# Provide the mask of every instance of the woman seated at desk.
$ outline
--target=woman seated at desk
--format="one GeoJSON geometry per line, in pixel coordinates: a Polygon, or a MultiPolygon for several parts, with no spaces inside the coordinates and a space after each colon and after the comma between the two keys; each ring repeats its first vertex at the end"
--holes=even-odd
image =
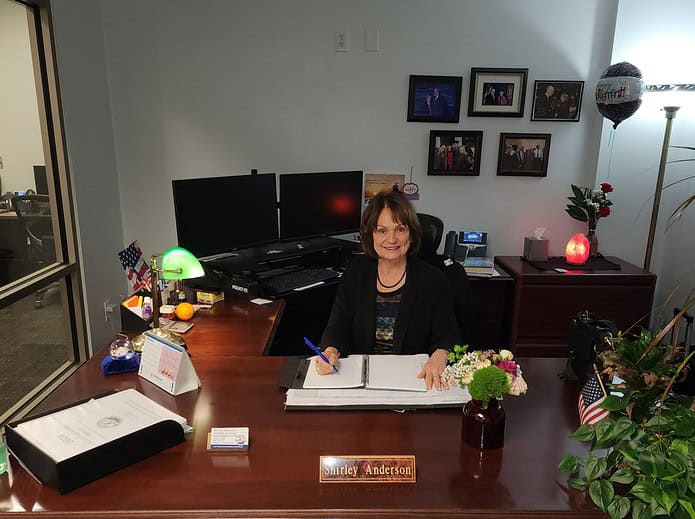
{"type": "MultiPolygon", "coordinates": [[[[353,353],[376,354],[405,354],[430,353],[430,358],[417,378],[425,378],[427,388],[449,389],[440,376],[446,366],[449,352],[458,341],[459,335],[450,291],[443,273],[413,255],[418,251],[421,239],[421,227],[414,207],[400,191],[377,194],[363,214],[361,225],[362,248],[367,255],[355,257],[341,280],[321,343],[325,356],[334,364],[343,356],[353,353]]],[[[331,365],[318,358],[316,367],[320,374],[328,375],[333,372],[331,365]]]]}

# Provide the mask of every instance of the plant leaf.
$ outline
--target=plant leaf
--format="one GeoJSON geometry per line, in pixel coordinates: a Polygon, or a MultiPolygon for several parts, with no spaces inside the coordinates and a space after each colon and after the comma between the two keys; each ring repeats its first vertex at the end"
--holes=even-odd
{"type": "Polygon", "coordinates": [[[611,502],[607,509],[607,511],[611,519],[622,519],[627,516],[630,511],[630,502],[628,498],[622,496],[618,496],[611,502]]]}
{"type": "Polygon", "coordinates": [[[637,482],[632,487],[629,492],[631,494],[640,499],[646,503],[650,503],[654,495],[660,491],[651,481],[645,479],[637,482]]]}
{"type": "Polygon", "coordinates": [[[605,512],[612,501],[614,496],[614,490],[612,485],[605,478],[600,480],[592,481],[589,486],[589,494],[592,500],[599,508],[605,512]]]}
{"type": "Polygon", "coordinates": [[[588,424],[582,424],[571,436],[571,438],[576,439],[580,441],[592,441],[595,437],[595,432],[594,427],[588,424]]]}
{"type": "Polygon", "coordinates": [[[671,488],[664,488],[653,497],[656,502],[665,509],[667,514],[671,514],[670,513],[673,507],[676,503],[678,498],[677,494],[675,490],[671,488]]]}
{"type": "Polygon", "coordinates": [[[566,455],[561,461],[558,466],[558,470],[563,473],[569,474],[573,474],[578,472],[580,468],[580,459],[576,456],[570,455],[566,455]]]}
{"type": "Polygon", "coordinates": [[[566,212],[573,218],[580,221],[585,222],[589,221],[586,214],[583,210],[575,206],[567,206],[566,212]]]}
{"type": "Polygon", "coordinates": [[[580,188],[575,185],[571,184],[571,189],[575,197],[580,199],[584,199],[584,191],[580,188]]]}
{"type": "Polygon", "coordinates": [[[682,508],[688,513],[690,518],[695,519],[695,508],[692,502],[681,499],[680,498],[678,502],[682,508]]]}
{"type": "Polygon", "coordinates": [[[569,478],[568,481],[568,485],[572,488],[582,491],[586,489],[586,483],[583,479],[579,478],[569,478]]]}
{"type": "Polygon", "coordinates": [[[644,502],[637,500],[633,500],[632,505],[632,519],[652,519],[652,515],[650,510],[648,506],[644,502]]]}
{"type": "Polygon", "coordinates": [[[634,480],[633,473],[626,469],[619,469],[608,479],[614,483],[627,484],[631,484],[634,480]]]}
{"type": "Polygon", "coordinates": [[[615,439],[622,440],[626,439],[631,437],[634,432],[636,431],[636,427],[633,421],[626,417],[619,417],[616,421],[611,431],[611,437],[615,439]]]}
{"type": "Polygon", "coordinates": [[[616,411],[621,410],[625,408],[628,402],[623,401],[623,398],[612,395],[607,395],[600,407],[609,411],[616,411]]]}
{"type": "Polygon", "coordinates": [[[615,424],[614,420],[610,418],[607,418],[595,425],[596,438],[597,444],[604,445],[606,444],[606,442],[612,439],[612,431],[615,424]]]}
{"type": "Polygon", "coordinates": [[[603,475],[607,468],[607,460],[604,458],[591,455],[587,460],[585,464],[585,474],[588,481],[592,481],[598,479],[603,475]]]}

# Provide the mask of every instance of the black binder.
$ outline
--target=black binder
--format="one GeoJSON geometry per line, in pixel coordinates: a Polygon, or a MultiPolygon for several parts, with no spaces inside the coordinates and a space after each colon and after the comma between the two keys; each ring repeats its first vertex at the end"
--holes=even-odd
{"type": "Polygon", "coordinates": [[[94,398],[102,397],[112,393],[107,393],[92,397],[8,424],[6,428],[6,442],[9,450],[24,468],[42,483],[56,489],[59,493],[64,494],[97,479],[180,443],[184,442],[184,432],[180,424],[173,420],[165,420],[60,462],[55,461],[14,430],[20,424],[71,407],[82,404],[94,398]]]}

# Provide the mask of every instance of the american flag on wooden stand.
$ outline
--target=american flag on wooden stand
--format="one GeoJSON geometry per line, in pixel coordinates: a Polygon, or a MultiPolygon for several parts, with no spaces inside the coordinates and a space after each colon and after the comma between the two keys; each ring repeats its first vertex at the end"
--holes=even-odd
{"type": "Polygon", "coordinates": [[[118,255],[125,271],[133,291],[146,290],[151,292],[151,272],[149,267],[142,257],[142,252],[135,240],[125,249],[119,252],[118,255]]]}
{"type": "Polygon", "coordinates": [[[578,408],[580,424],[587,424],[594,425],[598,423],[609,416],[610,412],[599,407],[605,399],[606,395],[605,389],[596,372],[587,379],[587,380],[580,392],[578,402],[578,408]]]}

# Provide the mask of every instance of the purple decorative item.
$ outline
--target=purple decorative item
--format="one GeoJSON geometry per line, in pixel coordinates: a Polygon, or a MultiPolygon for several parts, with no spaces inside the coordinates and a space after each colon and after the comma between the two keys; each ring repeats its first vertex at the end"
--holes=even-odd
{"type": "Polygon", "coordinates": [[[613,122],[614,130],[624,120],[633,115],[641,105],[641,98],[644,87],[641,71],[633,65],[627,62],[622,62],[610,66],[603,72],[596,86],[595,95],[598,110],[605,117],[613,122]]]}

